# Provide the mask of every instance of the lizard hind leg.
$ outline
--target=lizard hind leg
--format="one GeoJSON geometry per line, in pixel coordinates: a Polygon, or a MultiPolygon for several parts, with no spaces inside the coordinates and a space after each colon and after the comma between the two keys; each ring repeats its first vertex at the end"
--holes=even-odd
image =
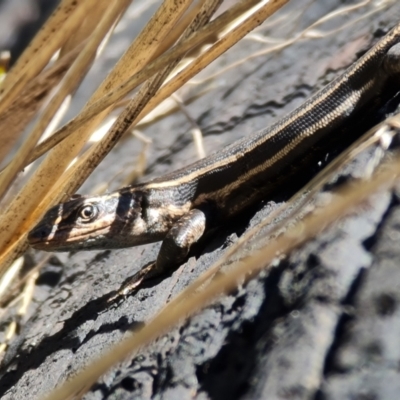
{"type": "Polygon", "coordinates": [[[389,76],[394,77],[396,77],[400,82],[400,42],[391,47],[386,54],[383,62],[383,66],[385,71],[389,76]]]}

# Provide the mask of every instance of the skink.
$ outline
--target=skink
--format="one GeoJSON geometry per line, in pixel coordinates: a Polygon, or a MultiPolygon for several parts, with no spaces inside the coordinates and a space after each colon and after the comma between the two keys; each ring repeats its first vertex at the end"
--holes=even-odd
{"type": "Polygon", "coordinates": [[[352,118],[365,110],[366,105],[389,84],[400,85],[400,23],[372,48],[337,78],[280,121],[250,137],[234,143],[223,150],[184,168],[145,183],[123,188],[112,193],[93,197],[78,197],[50,209],[28,236],[29,243],[35,248],[48,251],[62,251],[122,248],[163,240],[162,245],[154,267],[154,271],[163,272],[184,262],[192,245],[198,241],[208,229],[219,225],[256,202],[269,196],[282,180],[293,174],[294,166],[301,164],[318,142],[336,132],[352,118]]]}

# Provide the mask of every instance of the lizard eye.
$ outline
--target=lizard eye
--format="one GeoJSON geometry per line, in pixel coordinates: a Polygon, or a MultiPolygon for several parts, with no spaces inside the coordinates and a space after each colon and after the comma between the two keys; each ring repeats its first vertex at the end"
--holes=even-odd
{"type": "Polygon", "coordinates": [[[98,209],[95,205],[89,204],[82,207],[79,212],[79,216],[83,222],[89,222],[96,218],[98,214],[98,209]]]}

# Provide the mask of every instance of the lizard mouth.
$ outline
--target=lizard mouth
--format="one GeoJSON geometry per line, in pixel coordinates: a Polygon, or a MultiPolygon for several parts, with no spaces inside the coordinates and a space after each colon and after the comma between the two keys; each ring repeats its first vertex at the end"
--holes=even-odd
{"type": "Polygon", "coordinates": [[[61,229],[56,225],[51,226],[49,225],[39,225],[30,231],[27,238],[29,245],[37,249],[51,251],[51,250],[58,251],[63,251],[64,247],[68,251],[73,250],[70,244],[75,242],[79,245],[76,247],[85,247],[83,243],[89,242],[93,240],[93,234],[95,233],[96,238],[99,238],[99,231],[104,230],[105,226],[93,227],[89,231],[81,232],[75,232],[72,230],[61,229]]]}

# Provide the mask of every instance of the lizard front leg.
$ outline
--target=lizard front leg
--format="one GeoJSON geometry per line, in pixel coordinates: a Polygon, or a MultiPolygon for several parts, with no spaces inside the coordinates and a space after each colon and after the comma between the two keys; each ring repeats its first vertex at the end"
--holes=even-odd
{"type": "Polygon", "coordinates": [[[186,258],[192,245],[196,243],[203,235],[206,227],[206,216],[204,212],[198,209],[192,209],[175,223],[169,231],[163,242],[155,264],[155,273],[160,274],[165,272],[172,268],[176,267],[182,263],[186,258]]]}
{"type": "Polygon", "coordinates": [[[118,291],[118,295],[126,295],[136,289],[143,281],[163,274],[179,266],[186,258],[192,245],[196,243],[202,236],[206,228],[206,213],[198,209],[192,209],[178,220],[174,224],[167,234],[162,243],[161,248],[156,261],[151,263],[144,267],[137,273],[118,291]]]}

